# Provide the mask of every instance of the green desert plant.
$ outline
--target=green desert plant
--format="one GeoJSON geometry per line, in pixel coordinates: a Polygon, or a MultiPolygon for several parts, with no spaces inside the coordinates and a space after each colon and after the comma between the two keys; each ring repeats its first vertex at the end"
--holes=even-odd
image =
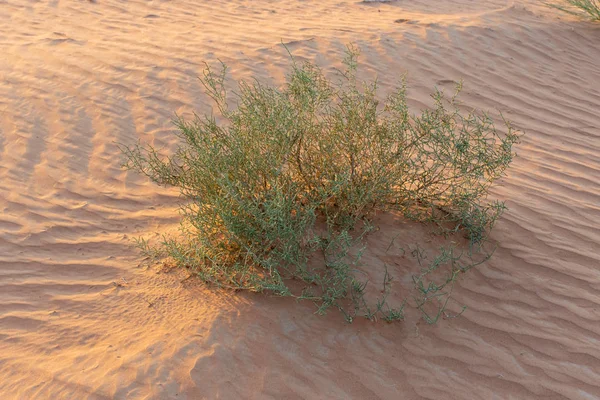
{"type": "Polygon", "coordinates": [[[596,21],[600,21],[600,2],[597,0],[564,0],[559,3],[546,3],[552,7],[571,14],[579,16],[584,16],[596,21]]]}
{"type": "MultiPolygon", "coordinates": [[[[356,77],[358,51],[350,45],[338,81],[328,79],[315,64],[291,61],[291,70],[283,87],[277,88],[255,81],[239,83],[233,107],[225,87],[226,65],[217,72],[207,66],[201,79],[208,94],[216,104],[217,115],[196,116],[193,120],[175,119],[181,143],[174,155],[164,156],[151,146],[122,147],[127,157],[126,167],[142,173],[158,184],[178,187],[183,198],[181,236],[163,239],[159,249],[178,265],[191,268],[206,282],[222,287],[272,293],[315,301],[321,314],[331,307],[340,308],[349,322],[358,315],[390,321],[403,318],[403,306],[392,308],[386,303],[391,277],[386,272],[381,299],[373,306],[364,301],[365,282],[360,282],[356,274],[362,252],[363,237],[372,230],[371,219],[375,212],[394,211],[414,220],[435,223],[446,233],[462,231],[474,246],[485,242],[488,232],[504,208],[502,203],[485,201],[490,185],[501,176],[513,158],[512,145],[518,141],[518,134],[507,124],[507,133],[499,134],[488,116],[474,112],[460,113],[455,95],[447,99],[439,90],[433,94],[434,107],[417,115],[409,113],[405,82],[382,103],[377,96],[377,82],[361,82],[356,77]]],[[[458,272],[455,256],[444,259],[452,262],[452,280],[458,272]]],[[[425,273],[414,282],[423,295],[425,273]]],[[[416,302],[421,309],[429,291],[416,302]]],[[[149,251],[147,242],[141,241],[145,251],[149,251]]]]}

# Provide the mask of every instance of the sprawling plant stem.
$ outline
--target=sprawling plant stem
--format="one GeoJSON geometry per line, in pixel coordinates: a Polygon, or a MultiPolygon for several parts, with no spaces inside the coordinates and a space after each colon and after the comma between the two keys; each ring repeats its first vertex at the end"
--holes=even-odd
{"type": "Polygon", "coordinates": [[[600,2],[597,0],[564,0],[559,3],[546,3],[551,7],[555,8],[573,15],[583,16],[596,21],[600,21],[600,2]]]}
{"type": "MultiPolygon", "coordinates": [[[[437,223],[444,232],[463,231],[473,244],[481,244],[504,208],[502,203],[485,201],[491,184],[503,174],[513,157],[512,146],[519,138],[508,123],[505,134],[498,133],[489,117],[474,112],[463,114],[459,112],[455,95],[447,99],[439,90],[433,94],[434,107],[417,115],[410,114],[406,99],[406,85],[402,85],[382,103],[377,96],[377,83],[362,83],[355,78],[357,52],[350,46],[340,83],[333,83],[312,63],[297,64],[294,60],[285,87],[275,88],[255,81],[239,83],[236,108],[230,106],[224,84],[226,67],[217,72],[207,66],[202,80],[210,97],[215,101],[222,124],[212,115],[186,120],[179,118],[175,121],[182,143],[172,157],[161,156],[152,147],[136,146],[123,148],[128,160],[127,167],[143,173],[158,184],[178,187],[186,201],[181,209],[183,217],[181,238],[165,238],[161,249],[178,264],[193,268],[203,280],[223,287],[271,292],[316,301],[320,313],[332,306],[342,309],[348,321],[361,313],[370,318],[380,317],[389,320],[402,318],[402,310],[385,307],[389,276],[386,272],[382,299],[372,308],[361,297],[365,287],[353,274],[361,255],[351,251],[370,229],[370,217],[377,211],[396,211],[414,220],[437,223]],[[288,287],[286,280],[291,278],[305,282],[305,289],[298,294],[288,287]],[[309,262],[321,253],[322,267],[309,262]]],[[[423,293],[424,275],[415,280],[416,288],[423,293]]]]}

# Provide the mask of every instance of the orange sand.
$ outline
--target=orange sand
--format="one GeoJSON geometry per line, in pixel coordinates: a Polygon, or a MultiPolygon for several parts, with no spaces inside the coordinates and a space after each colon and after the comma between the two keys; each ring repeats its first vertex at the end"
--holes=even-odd
{"type": "Polygon", "coordinates": [[[600,395],[600,25],[577,20],[533,1],[422,0],[367,4],[355,0],[127,1],[47,1],[3,0],[0,13],[0,399],[240,399],[371,399],[593,399],[600,395]],[[354,42],[361,48],[365,76],[378,75],[384,94],[406,71],[411,87],[411,106],[426,107],[433,86],[451,89],[453,80],[465,79],[464,105],[500,111],[526,134],[510,173],[492,192],[510,207],[492,235],[501,245],[492,260],[461,279],[454,292],[457,303],[469,306],[461,317],[430,326],[414,320],[392,325],[362,321],[347,326],[336,311],[319,318],[311,304],[263,296],[218,293],[185,279],[185,270],[166,273],[156,266],[142,266],[128,238],[170,229],[177,223],[177,191],[159,189],[138,175],[120,170],[122,157],[115,143],[131,144],[140,139],[168,149],[175,145],[170,118],[176,113],[208,112],[210,105],[197,78],[206,62],[225,61],[236,79],[253,76],[267,82],[282,82],[288,63],[282,40],[298,58],[315,61],[330,73],[338,65],[345,43],[354,42]]]}

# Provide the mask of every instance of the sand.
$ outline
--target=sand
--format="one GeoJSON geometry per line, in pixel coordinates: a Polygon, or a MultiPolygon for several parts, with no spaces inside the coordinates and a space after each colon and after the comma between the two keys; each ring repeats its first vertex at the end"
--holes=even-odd
{"type": "Polygon", "coordinates": [[[579,20],[531,1],[422,0],[372,3],[353,0],[307,1],[48,1],[2,0],[0,12],[0,399],[281,399],[523,399],[600,399],[600,62],[600,25],[579,20]],[[176,144],[170,120],[175,112],[184,115],[211,110],[198,78],[204,63],[221,59],[230,66],[233,79],[256,77],[268,83],[282,83],[288,62],[283,42],[297,58],[315,61],[331,74],[349,41],[360,46],[364,76],[379,76],[383,94],[407,73],[412,107],[426,107],[433,86],[451,89],[454,81],[465,79],[464,104],[501,113],[525,134],[510,172],[493,190],[494,197],[506,200],[509,208],[492,233],[499,246],[492,260],[463,277],[455,289],[456,304],[469,307],[462,316],[431,325],[415,320],[394,324],[359,321],[349,326],[336,311],[322,317],[313,314],[314,305],[265,296],[217,292],[187,278],[186,272],[145,264],[131,246],[131,238],[167,231],[177,225],[177,191],[158,188],[141,177],[121,169],[122,157],[116,143],[134,144],[138,139],[168,150],[176,144]]]}

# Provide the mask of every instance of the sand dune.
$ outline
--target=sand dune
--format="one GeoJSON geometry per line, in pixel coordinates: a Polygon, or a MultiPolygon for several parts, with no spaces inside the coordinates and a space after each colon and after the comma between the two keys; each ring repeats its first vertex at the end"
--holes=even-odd
{"type": "Polygon", "coordinates": [[[585,399],[600,398],[600,68],[599,25],[577,20],[532,1],[475,0],[368,2],[353,0],[323,1],[61,1],[37,2],[2,0],[0,4],[0,391],[1,399],[191,399],[212,398],[442,399],[585,399]],[[232,78],[256,77],[271,83],[282,82],[288,62],[282,42],[299,58],[313,60],[330,72],[338,65],[344,46],[351,41],[360,46],[365,77],[378,74],[384,94],[407,72],[412,107],[426,107],[432,87],[451,88],[454,81],[465,79],[464,105],[503,113],[518,128],[526,132],[511,171],[492,194],[506,200],[509,208],[492,235],[501,244],[492,260],[463,278],[455,291],[455,300],[469,307],[461,317],[432,326],[415,321],[390,325],[363,321],[348,325],[333,311],[328,317],[313,316],[311,304],[259,296],[220,293],[186,280],[186,273],[141,264],[129,238],[171,229],[177,222],[177,191],[159,189],[136,174],[123,171],[117,143],[131,144],[140,139],[167,150],[176,144],[170,120],[174,113],[208,112],[210,105],[197,78],[206,62],[222,60],[231,67],[232,78]]]}

